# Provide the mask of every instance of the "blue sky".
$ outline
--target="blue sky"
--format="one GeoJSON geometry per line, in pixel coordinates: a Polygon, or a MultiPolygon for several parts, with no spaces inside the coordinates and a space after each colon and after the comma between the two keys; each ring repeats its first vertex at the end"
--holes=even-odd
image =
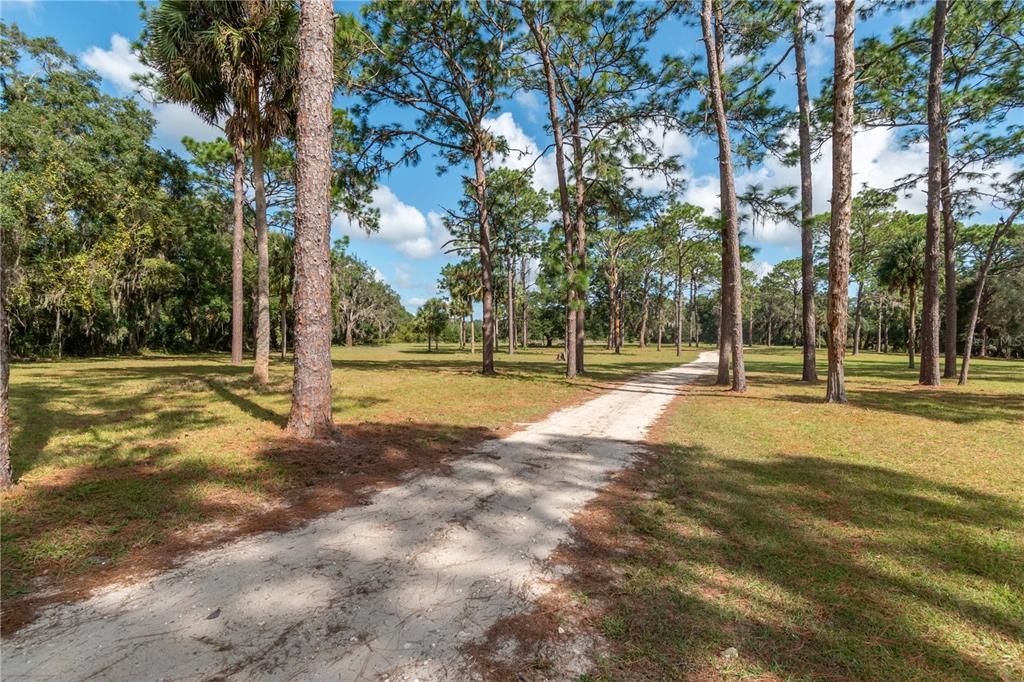
{"type": "MultiPolygon", "coordinates": [[[[349,227],[342,216],[334,220],[333,235],[352,234],[352,251],[370,263],[400,294],[411,310],[434,293],[439,270],[449,259],[439,248],[447,237],[439,220],[446,207],[454,207],[459,197],[461,183],[457,170],[438,178],[433,160],[425,158],[419,167],[399,169],[382,180],[374,198],[382,214],[382,232],[367,237],[349,227]]],[[[140,68],[129,44],[141,31],[137,2],[106,1],[4,0],[0,11],[5,21],[17,23],[29,36],[53,35],[62,46],[100,74],[105,89],[112,94],[132,96],[131,74],[140,68]]],[[[906,173],[924,168],[927,150],[922,146],[902,148],[891,130],[860,131],[855,139],[854,161],[855,183],[882,187],[906,173]]],[[[681,155],[687,187],[680,198],[713,210],[718,203],[716,150],[712,140],[651,131],[669,152],[681,155]]],[[[536,151],[547,146],[542,99],[533,93],[520,92],[502,105],[502,111],[493,121],[493,130],[507,137],[512,148],[536,151]]],[[[184,135],[208,139],[217,135],[217,131],[200,123],[188,110],[176,105],[158,105],[152,109],[158,121],[155,144],[181,152],[180,138],[184,135]]],[[[755,270],[764,271],[777,261],[799,255],[798,231],[790,225],[770,225],[745,239],[759,248],[755,270]]],[[[649,46],[652,59],[666,53],[703,54],[697,28],[676,20],[666,22],[649,46]]],[[[758,167],[736,169],[739,191],[755,181],[766,187],[798,184],[798,171],[770,160],[758,167]]],[[[825,26],[808,50],[812,94],[832,66],[831,8],[826,6],[825,26]]],[[[828,146],[815,166],[815,212],[827,210],[830,187],[830,163],[828,146]]],[[[910,20],[909,12],[872,18],[858,26],[858,38],[887,32],[897,22],[910,20]]],[[[784,78],[774,83],[778,96],[788,103],[795,102],[792,58],[782,71],[784,78]]],[[[551,158],[543,158],[536,164],[538,184],[554,187],[551,158]]],[[[925,199],[923,190],[900,200],[905,209],[922,211],[925,199]]],[[[508,158],[508,165],[527,166],[534,158],[508,158]]],[[[356,3],[335,3],[339,11],[355,11],[356,3]]]]}

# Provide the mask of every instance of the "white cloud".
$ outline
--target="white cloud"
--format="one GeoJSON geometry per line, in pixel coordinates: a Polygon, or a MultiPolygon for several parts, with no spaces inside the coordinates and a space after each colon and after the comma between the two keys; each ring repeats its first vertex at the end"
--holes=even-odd
{"type": "Polygon", "coordinates": [[[133,51],[130,41],[120,34],[112,34],[109,50],[94,45],[81,54],[82,62],[100,75],[102,79],[117,90],[122,96],[135,95],[153,114],[157,122],[155,133],[157,140],[166,145],[177,144],[186,135],[202,140],[212,140],[222,134],[217,128],[206,123],[185,106],[172,103],[152,104],[152,93],[135,82],[131,76],[147,74],[150,70],[142,64],[137,53],[133,51]]]}
{"type": "Polygon", "coordinates": [[[400,253],[410,258],[421,260],[440,254],[442,246],[450,237],[443,224],[440,214],[430,210],[426,216],[417,208],[401,201],[387,185],[379,185],[372,193],[372,206],[380,212],[379,231],[367,235],[365,231],[355,225],[343,214],[337,214],[331,224],[334,230],[358,239],[376,239],[389,243],[400,253]]]}
{"type": "Polygon", "coordinates": [[[533,169],[533,185],[536,189],[551,190],[557,187],[557,176],[553,153],[542,154],[539,145],[521,129],[510,112],[505,112],[494,118],[484,119],[484,127],[494,135],[503,137],[508,144],[509,152],[503,157],[491,160],[492,166],[523,170],[529,168],[533,169]]]}
{"type": "MultiPolygon", "coordinates": [[[[925,144],[916,144],[904,149],[899,143],[896,133],[892,130],[877,128],[858,131],[854,136],[853,151],[853,178],[855,193],[864,185],[882,189],[891,187],[897,180],[909,174],[922,172],[927,166],[927,148],[925,144]]],[[[787,166],[770,156],[761,167],[736,176],[737,192],[741,194],[755,184],[759,184],[766,190],[786,186],[800,186],[799,166],[787,166]]],[[[830,211],[832,146],[830,141],[824,144],[819,155],[812,164],[813,209],[815,214],[830,211]]],[[[751,233],[749,221],[743,226],[751,243],[761,245],[794,246],[799,245],[799,229],[792,224],[771,222],[757,225],[757,229],[751,233]]],[[[719,208],[718,176],[693,177],[684,195],[684,200],[699,206],[711,214],[719,208]]],[[[927,197],[920,188],[898,198],[898,208],[913,212],[924,212],[927,197]]]]}

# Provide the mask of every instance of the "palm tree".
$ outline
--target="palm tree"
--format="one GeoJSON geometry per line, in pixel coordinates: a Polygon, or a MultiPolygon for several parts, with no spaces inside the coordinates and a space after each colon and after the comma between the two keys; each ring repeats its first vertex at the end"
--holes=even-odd
{"type": "Polygon", "coordinates": [[[900,237],[889,245],[882,253],[878,268],[878,281],[890,290],[909,297],[908,314],[908,348],[909,368],[915,369],[916,309],[917,291],[924,275],[924,264],[925,246],[924,237],[918,233],[910,233],[900,237]]]}
{"type": "Polygon", "coordinates": [[[262,385],[269,380],[270,325],[269,292],[269,255],[266,196],[264,182],[264,151],[281,135],[291,127],[296,73],[298,60],[296,44],[299,16],[293,0],[238,0],[226,3],[227,20],[212,25],[212,41],[220,56],[220,76],[233,101],[236,114],[230,121],[233,132],[247,140],[252,155],[257,257],[257,320],[254,377],[262,385]]]}
{"type": "Polygon", "coordinates": [[[243,344],[244,294],[243,289],[245,136],[236,116],[237,110],[221,74],[222,62],[224,58],[214,40],[217,25],[230,19],[230,4],[217,2],[195,3],[188,0],[166,0],[152,9],[144,9],[144,27],[141,39],[141,61],[153,71],[141,81],[161,100],[186,104],[203,120],[212,125],[223,125],[233,149],[233,238],[232,261],[232,364],[242,364],[243,344]]]}
{"type": "Polygon", "coordinates": [[[185,103],[204,119],[215,124],[225,120],[224,128],[235,149],[233,283],[233,360],[241,361],[241,277],[244,153],[247,147],[252,156],[257,250],[257,325],[254,376],[259,383],[267,383],[269,371],[270,322],[269,299],[269,258],[266,197],[264,184],[263,155],[268,146],[290,127],[297,59],[296,42],[299,15],[292,0],[247,0],[213,1],[165,0],[145,16],[142,61],[155,70],[155,77],[149,81],[157,95],[167,100],[185,103]]]}

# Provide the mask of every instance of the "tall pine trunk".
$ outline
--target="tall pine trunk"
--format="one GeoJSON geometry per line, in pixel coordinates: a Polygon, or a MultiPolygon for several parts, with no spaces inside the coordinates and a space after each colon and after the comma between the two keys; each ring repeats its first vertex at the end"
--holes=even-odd
{"type": "Polygon", "coordinates": [[[853,340],[852,355],[858,355],[861,339],[863,315],[862,316],[863,293],[864,284],[862,280],[858,280],[857,285],[857,290],[855,308],[854,336],[853,340]]]}
{"type": "Polygon", "coordinates": [[[297,120],[296,129],[297,177],[295,242],[294,253],[295,277],[294,311],[295,315],[294,374],[291,409],[287,429],[293,435],[306,438],[325,435],[333,429],[331,410],[331,299],[330,210],[333,72],[334,18],[331,0],[304,0],[300,6],[297,120]]]}
{"type": "Polygon", "coordinates": [[[804,45],[803,20],[803,1],[799,0],[796,7],[793,35],[796,65],[797,87],[799,115],[799,131],[801,230],[801,270],[802,292],[802,340],[803,354],[802,381],[817,382],[816,359],[816,325],[814,264],[812,224],[813,212],[813,198],[810,119],[810,108],[807,83],[807,72],[804,45]]]}
{"type": "Polygon", "coordinates": [[[494,373],[494,357],[496,342],[495,324],[493,304],[492,260],[490,238],[489,212],[486,195],[486,174],[483,149],[477,149],[475,153],[475,187],[478,210],[479,246],[482,286],[483,330],[482,359],[482,374],[489,375],[494,373]]]}
{"type": "Polygon", "coordinates": [[[944,266],[945,306],[944,378],[954,378],[957,374],[956,363],[958,330],[956,248],[957,231],[953,213],[951,184],[948,151],[948,141],[947,126],[944,120],[942,135],[942,151],[941,170],[944,266]]]}
{"type": "Polygon", "coordinates": [[[833,173],[829,253],[829,283],[827,297],[828,349],[828,369],[825,402],[847,403],[844,366],[847,331],[849,275],[850,267],[850,230],[852,203],[852,166],[853,102],[855,79],[854,35],[855,15],[854,0],[837,0],[835,10],[834,49],[834,94],[832,140],[833,144],[832,159],[833,173]]]}
{"type": "Polygon", "coordinates": [[[263,140],[258,136],[252,149],[253,165],[253,179],[255,199],[255,208],[257,265],[256,327],[254,377],[259,384],[266,384],[269,378],[270,332],[269,275],[269,258],[267,212],[264,177],[263,158],[263,140]]]}
{"type": "MultiPolygon", "coordinates": [[[[962,362],[960,370],[958,384],[965,385],[968,379],[969,365],[984,289],[991,264],[998,245],[1003,235],[1015,221],[1020,211],[1018,208],[1008,218],[998,224],[987,248],[985,256],[980,266],[969,318],[962,362]]],[[[987,335],[983,334],[982,345],[980,357],[986,357],[987,335]]]]}
{"type": "Polygon", "coordinates": [[[242,365],[244,350],[244,303],[243,280],[244,238],[244,175],[245,169],[244,144],[240,137],[236,137],[233,141],[233,224],[232,247],[232,315],[231,360],[233,365],[242,365]]]}
{"type": "Polygon", "coordinates": [[[4,230],[0,230],[0,490],[10,487],[13,483],[10,446],[9,385],[10,361],[10,352],[8,334],[6,287],[8,277],[3,256],[4,250],[4,230]]]}
{"type": "Polygon", "coordinates": [[[917,301],[917,285],[912,283],[909,288],[910,299],[909,304],[908,337],[907,341],[908,355],[908,366],[911,370],[915,368],[915,353],[917,329],[916,323],[917,301]]]}
{"type": "Polygon", "coordinates": [[[919,382],[924,385],[940,385],[939,350],[940,324],[939,281],[939,262],[943,150],[942,143],[943,118],[941,105],[946,15],[946,0],[936,0],[931,45],[927,110],[928,134],[928,189],[926,231],[924,262],[924,284],[921,355],[919,382]]]}
{"type": "Polygon", "coordinates": [[[718,30],[713,28],[713,22],[720,23],[713,15],[712,0],[704,0],[701,21],[707,55],[710,91],[718,139],[722,215],[723,223],[723,274],[728,271],[728,281],[723,283],[723,293],[729,289],[728,304],[729,316],[728,325],[723,324],[722,340],[728,336],[731,342],[732,372],[732,391],[745,392],[746,385],[743,344],[741,287],[742,283],[738,221],[737,201],[731,154],[731,149],[723,95],[720,68],[722,63],[721,44],[718,38],[718,30]]]}
{"type": "MultiPolygon", "coordinates": [[[[582,144],[582,136],[578,114],[574,111],[572,122],[572,139],[574,154],[575,190],[575,231],[574,235],[575,261],[579,273],[586,273],[586,217],[584,163],[582,144]]],[[[577,373],[585,372],[584,350],[585,346],[585,312],[586,290],[577,283],[578,289],[575,314],[576,347],[575,352],[577,373]]]]}
{"type": "Polygon", "coordinates": [[[565,169],[565,155],[562,126],[558,110],[558,94],[554,71],[554,66],[543,29],[529,5],[526,3],[526,21],[540,54],[548,105],[548,114],[554,140],[554,150],[559,202],[563,234],[565,239],[567,289],[566,294],[566,376],[573,379],[577,374],[576,352],[568,352],[576,347],[576,300],[574,254],[575,250],[573,237],[574,233],[570,209],[570,202],[565,169]]]}
{"type": "Polygon", "coordinates": [[[514,275],[513,258],[509,255],[506,268],[507,290],[507,296],[508,300],[507,311],[508,354],[514,354],[516,345],[515,338],[516,328],[515,330],[514,275]]]}

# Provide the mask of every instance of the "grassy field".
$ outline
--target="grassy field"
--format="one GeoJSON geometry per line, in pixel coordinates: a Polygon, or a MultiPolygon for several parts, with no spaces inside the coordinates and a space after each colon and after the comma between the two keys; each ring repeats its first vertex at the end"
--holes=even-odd
{"type": "Polygon", "coordinates": [[[616,494],[605,494],[584,525],[576,558],[581,568],[574,587],[586,617],[613,642],[613,653],[599,662],[598,679],[780,679],[907,680],[1024,679],[1024,363],[973,361],[970,385],[922,389],[900,356],[863,355],[848,359],[849,407],[823,405],[823,387],[799,384],[800,359],[796,351],[760,349],[746,356],[751,390],[741,397],[707,385],[688,389],[660,426],[653,463],[616,494]],[[629,492],[631,485],[654,490],[651,499],[629,492]]]}
{"type": "Polygon", "coordinates": [[[551,348],[498,356],[498,377],[483,377],[478,373],[479,357],[448,348],[428,354],[422,346],[335,348],[334,413],[349,440],[316,449],[282,439],[290,398],[290,364],[273,362],[270,387],[258,390],[250,381],[250,367],[232,367],[225,355],[93,359],[16,364],[11,374],[12,451],[17,487],[2,500],[4,626],[16,626],[20,616],[8,610],[12,599],[49,593],[48,599],[62,598],[137,569],[160,568],[185,552],[245,532],[276,528],[358,501],[378,486],[392,483],[413,468],[440,466],[462,448],[597,392],[604,383],[678,363],[673,352],[630,349],[619,357],[595,346],[588,354],[588,377],[567,382],[551,348]]]}

